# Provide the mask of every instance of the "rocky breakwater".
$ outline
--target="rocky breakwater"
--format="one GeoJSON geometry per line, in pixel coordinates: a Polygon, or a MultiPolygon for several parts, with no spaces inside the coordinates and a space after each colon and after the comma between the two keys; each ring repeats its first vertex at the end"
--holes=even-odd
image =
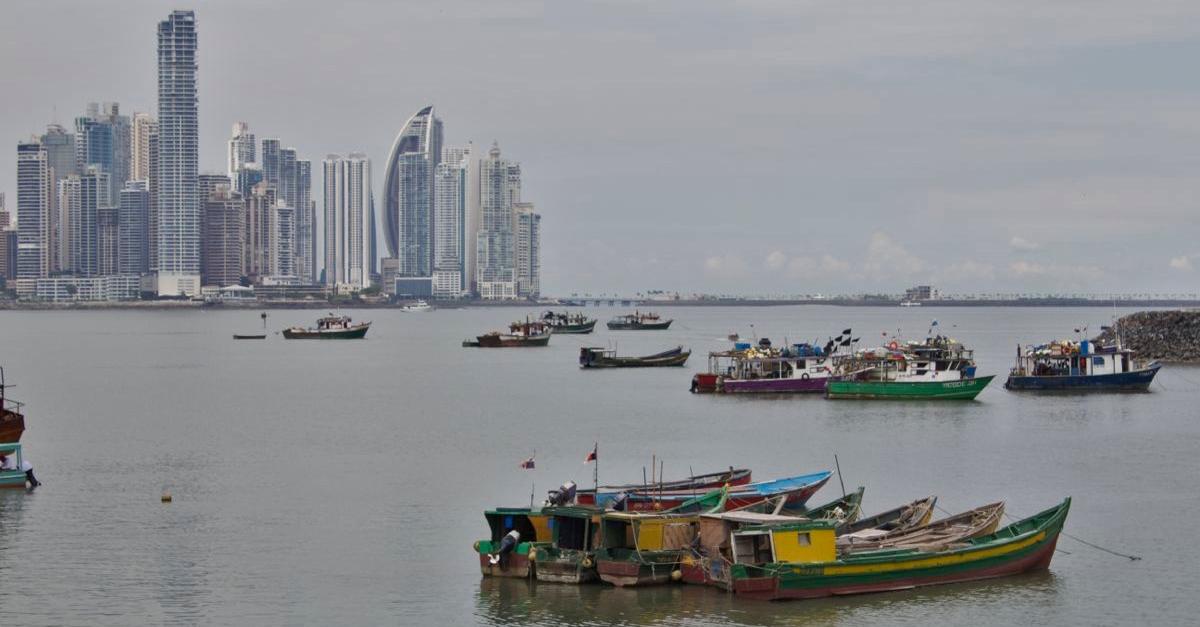
{"type": "Polygon", "coordinates": [[[1120,330],[1122,345],[1137,351],[1138,357],[1180,363],[1200,363],[1200,310],[1176,310],[1172,311],[1145,311],[1122,317],[1114,327],[1109,328],[1093,339],[1097,344],[1108,345],[1116,343],[1115,332],[1120,330]]]}

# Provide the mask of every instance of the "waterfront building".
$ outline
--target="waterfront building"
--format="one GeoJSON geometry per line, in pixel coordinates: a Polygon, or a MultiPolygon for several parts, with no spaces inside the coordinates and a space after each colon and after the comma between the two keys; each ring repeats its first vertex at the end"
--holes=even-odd
{"type": "Polygon", "coordinates": [[[515,203],[514,208],[516,219],[516,287],[518,298],[536,298],[540,296],[540,214],[535,213],[533,203],[515,203]]]}
{"type": "Polygon", "coordinates": [[[312,176],[310,160],[297,160],[296,164],[297,192],[294,201],[296,216],[296,242],[295,246],[296,272],[302,283],[308,285],[315,284],[317,280],[318,225],[315,204],[312,198],[312,176]]]}
{"type": "Polygon", "coordinates": [[[200,248],[201,206],[197,188],[199,139],[197,88],[197,32],[194,12],[177,10],[158,25],[158,102],[159,124],[157,155],[157,190],[158,294],[163,295],[198,295],[200,288],[200,248]]]}
{"type": "Polygon", "coordinates": [[[18,226],[17,277],[21,279],[35,279],[48,276],[51,266],[51,245],[50,238],[52,219],[51,211],[52,203],[51,169],[49,165],[47,152],[35,136],[26,142],[19,142],[17,148],[17,216],[18,226]]]}
{"type": "Polygon", "coordinates": [[[919,285],[906,290],[904,300],[909,301],[941,300],[941,294],[939,290],[929,285],[919,285]]]}
{"type": "Polygon", "coordinates": [[[432,297],[436,299],[455,299],[463,297],[466,277],[466,261],[464,236],[466,232],[470,148],[444,148],[441,160],[435,170],[434,201],[434,232],[432,287],[432,297]]]}
{"type": "Polygon", "coordinates": [[[343,286],[353,290],[369,287],[374,270],[375,250],[375,225],[370,162],[364,154],[352,153],[346,157],[332,153],[323,160],[325,237],[324,246],[325,258],[324,269],[326,285],[336,288],[343,286]]]}
{"type": "Polygon", "coordinates": [[[231,181],[236,178],[238,171],[249,164],[256,163],[256,154],[255,135],[249,132],[247,123],[242,122],[233,123],[232,138],[228,144],[227,172],[231,181]]]}
{"type": "Polygon", "coordinates": [[[25,294],[43,301],[60,303],[67,302],[93,302],[135,300],[140,298],[141,280],[138,275],[111,275],[96,277],[50,277],[37,279],[33,282],[31,293],[25,294]]]}
{"type": "Polygon", "coordinates": [[[390,256],[399,260],[397,271],[400,277],[430,277],[432,272],[434,240],[434,177],[441,155],[443,129],[441,120],[436,117],[432,106],[427,106],[409,118],[397,136],[389,154],[384,175],[384,235],[390,256]]]}
{"type": "Polygon", "coordinates": [[[149,248],[150,196],[146,180],[128,181],[120,193],[118,212],[118,256],[116,273],[141,275],[149,272],[149,248]]]}
{"type": "Polygon", "coordinates": [[[79,175],[73,174],[58,182],[52,215],[50,244],[51,250],[51,273],[65,272],[74,274],[75,268],[74,224],[78,217],[82,200],[81,179],[79,175]]]}
{"type": "Polygon", "coordinates": [[[118,191],[130,177],[132,139],[130,118],[119,114],[119,104],[115,102],[88,103],[86,115],[75,119],[75,169],[82,175],[91,164],[98,166],[109,175],[110,183],[108,205],[116,206],[118,191]]]}
{"type": "Polygon", "coordinates": [[[269,264],[266,277],[275,282],[297,283],[295,249],[296,237],[295,210],[282,200],[277,200],[269,214],[268,250],[267,255],[269,264]]]}
{"type": "Polygon", "coordinates": [[[65,209],[60,206],[58,190],[61,182],[69,177],[80,173],[77,162],[75,135],[59,124],[49,124],[45,133],[40,138],[40,142],[47,152],[47,162],[50,169],[51,190],[50,199],[50,236],[49,240],[50,272],[66,271],[71,267],[62,263],[63,255],[70,257],[65,243],[70,239],[63,220],[65,209]]]}
{"type": "Polygon", "coordinates": [[[147,113],[134,112],[131,119],[130,173],[129,171],[130,180],[139,180],[146,181],[150,180],[151,164],[151,138],[157,131],[157,122],[153,116],[147,113]]]}
{"type": "Polygon", "coordinates": [[[225,187],[217,190],[207,198],[205,205],[205,228],[203,266],[203,285],[227,286],[239,284],[242,276],[246,275],[245,268],[246,256],[246,204],[241,195],[225,187]]]}
{"type": "Polygon", "coordinates": [[[480,164],[480,206],[479,229],[476,235],[476,288],[480,297],[486,300],[498,300],[513,299],[517,297],[517,275],[514,204],[520,202],[521,176],[519,164],[502,158],[498,144],[494,143],[487,156],[480,164]]]}

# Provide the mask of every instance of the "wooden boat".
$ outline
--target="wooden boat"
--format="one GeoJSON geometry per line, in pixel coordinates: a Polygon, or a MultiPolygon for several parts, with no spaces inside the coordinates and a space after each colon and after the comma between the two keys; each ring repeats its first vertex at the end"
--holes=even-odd
{"type": "Polygon", "coordinates": [[[606,323],[609,330],[667,330],[674,319],[662,320],[657,313],[647,312],[645,313],[639,312],[615,317],[606,323]]]}
{"type": "Polygon", "coordinates": [[[485,576],[527,578],[534,576],[535,571],[534,562],[530,560],[531,551],[537,546],[547,542],[551,536],[548,516],[542,513],[540,508],[499,508],[483,512],[491,532],[488,539],[475,542],[474,549],[478,555],[481,573],[485,576]]]}
{"type": "Polygon", "coordinates": [[[994,375],[942,381],[863,381],[857,380],[831,381],[827,384],[826,393],[828,399],[847,399],[870,400],[884,399],[905,400],[973,400],[993,379],[994,375]]]}
{"type": "Polygon", "coordinates": [[[769,499],[763,502],[724,512],[705,513],[700,516],[698,543],[680,560],[680,579],[686,583],[716,586],[727,590],[729,585],[730,541],[732,533],[744,525],[772,525],[820,520],[827,520],[835,523],[835,531],[855,521],[860,511],[864,487],[859,487],[855,492],[818,507],[797,511],[785,509],[782,498],[769,499]]]}
{"type": "Polygon", "coordinates": [[[1016,362],[1003,386],[1008,390],[1068,391],[1144,391],[1149,387],[1162,364],[1157,361],[1146,363],[1136,360],[1134,351],[1121,347],[1119,337],[1117,344],[1112,346],[1098,346],[1089,341],[1063,341],[1031,346],[1024,351],[1018,345],[1016,362]]]}
{"type": "Polygon", "coordinates": [[[7,389],[2,368],[0,366],[0,443],[18,443],[25,429],[24,416],[22,412],[23,404],[7,397],[6,393],[7,389]]]}
{"type": "Polygon", "coordinates": [[[1048,568],[1072,501],[1068,497],[1059,505],[1007,526],[993,533],[968,540],[926,546],[837,554],[832,523],[818,521],[774,526],[747,526],[733,533],[730,575],[733,590],[740,596],[764,600],[817,597],[908,589],[920,586],[993,578],[1048,568]]]}
{"type": "MultiPolygon", "coordinates": [[[[751,469],[735,469],[731,467],[728,470],[702,474],[685,479],[661,482],[653,484],[665,490],[676,490],[706,493],[726,485],[731,486],[745,485],[751,481],[752,473],[751,469]]],[[[579,489],[576,494],[576,501],[581,504],[597,504],[597,493],[601,504],[610,504],[618,495],[648,488],[645,483],[603,486],[598,489],[579,489]]]]}
{"type": "MultiPolygon", "coordinates": [[[[751,483],[729,487],[725,505],[726,510],[733,509],[759,502],[772,497],[784,496],[785,507],[796,508],[803,507],[809,498],[827,482],[832,474],[831,470],[775,480],[751,483]]],[[[668,490],[651,487],[626,492],[624,507],[625,511],[660,511],[675,508],[687,501],[698,496],[696,490],[668,490]]],[[[710,498],[718,491],[708,493],[710,498]]]]}
{"type": "Polygon", "coordinates": [[[266,339],[267,335],[265,334],[233,334],[233,339],[238,340],[259,340],[266,339]]]}
{"type": "Polygon", "coordinates": [[[567,312],[557,313],[548,310],[543,313],[541,321],[549,326],[553,333],[566,334],[587,334],[593,332],[597,319],[589,318],[582,314],[571,314],[567,312]]]}
{"type": "Polygon", "coordinates": [[[601,347],[581,347],[579,361],[581,368],[615,368],[638,367],[668,367],[683,366],[691,354],[690,350],[684,350],[681,345],[672,349],[651,355],[639,357],[618,357],[615,349],[608,349],[601,347]]]}
{"type": "Polygon", "coordinates": [[[595,555],[600,535],[600,519],[605,509],[594,506],[570,505],[545,507],[541,511],[549,516],[552,535],[549,543],[535,546],[531,557],[536,564],[536,577],[538,581],[579,584],[596,580],[598,576],[595,560],[595,555]]]}
{"type": "Polygon", "coordinates": [[[757,348],[745,343],[737,345],[733,350],[709,352],[708,372],[693,375],[690,392],[711,392],[734,394],[793,393],[823,393],[828,381],[851,380],[864,375],[872,369],[854,362],[847,353],[838,353],[835,346],[820,347],[809,344],[797,344],[780,350],[771,348],[770,341],[764,338],[757,348]]]}
{"type": "Polygon", "coordinates": [[[860,518],[843,526],[838,531],[838,535],[859,532],[870,529],[877,529],[885,532],[904,530],[928,524],[932,517],[937,498],[936,496],[931,496],[864,518],[860,518]]]}
{"type": "Polygon", "coordinates": [[[284,339],[362,339],[369,329],[371,322],[353,324],[352,319],[348,316],[335,315],[331,313],[327,316],[318,319],[316,327],[293,327],[283,330],[284,339]]]}
{"type": "Polygon", "coordinates": [[[601,517],[601,541],[595,557],[597,571],[601,580],[618,587],[660,584],[670,581],[680,562],[697,536],[699,514],[691,513],[605,512],[601,517]]]}
{"type": "Polygon", "coordinates": [[[548,326],[540,322],[528,320],[524,322],[515,322],[511,324],[507,333],[493,332],[478,336],[476,340],[479,347],[536,347],[547,346],[552,334],[548,326]]]}
{"type": "Polygon", "coordinates": [[[838,535],[836,541],[839,553],[914,546],[925,546],[937,543],[955,542],[992,533],[998,526],[1004,511],[1004,502],[997,502],[920,526],[906,529],[887,531],[872,529],[838,535]]]}

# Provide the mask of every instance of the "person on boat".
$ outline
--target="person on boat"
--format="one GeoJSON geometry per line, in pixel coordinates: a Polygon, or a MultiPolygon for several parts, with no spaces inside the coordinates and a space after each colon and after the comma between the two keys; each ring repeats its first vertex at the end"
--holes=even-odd
{"type": "MultiPolygon", "coordinates": [[[[27,459],[23,459],[19,469],[25,473],[28,482],[31,488],[36,488],[42,484],[35,477],[32,464],[27,459]]],[[[15,459],[0,451],[0,471],[14,471],[18,470],[17,464],[15,459]]]]}

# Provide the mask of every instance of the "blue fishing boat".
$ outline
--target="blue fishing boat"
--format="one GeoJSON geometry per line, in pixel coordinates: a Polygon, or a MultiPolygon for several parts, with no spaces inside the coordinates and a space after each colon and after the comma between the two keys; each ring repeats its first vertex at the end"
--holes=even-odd
{"type": "Polygon", "coordinates": [[[1135,359],[1135,351],[1122,347],[1119,338],[1113,346],[1099,346],[1087,340],[1077,341],[1064,340],[1028,347],[1023,350],[1018,345],[1016,361],[1004,386],[1010,390],[1145,391],[1163,364],[1157,361],[1145,363],[1135,359]]]}

